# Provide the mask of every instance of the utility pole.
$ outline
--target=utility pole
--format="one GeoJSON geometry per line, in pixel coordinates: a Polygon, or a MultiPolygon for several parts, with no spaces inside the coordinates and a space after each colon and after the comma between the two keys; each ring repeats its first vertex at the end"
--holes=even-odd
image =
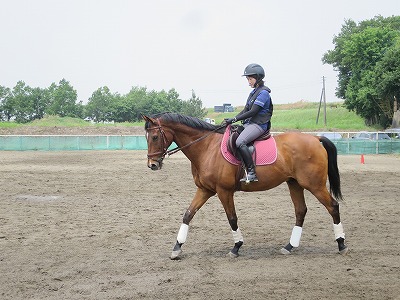
{"type": "Polygon", "coordinates": [[[323,75],[323,85],[320,100],[318,112],[316,122],[317,125],[318,123],[320,112],[322,101],[323,99],[324,105],[324,123],[325,127],[327,125],[326,112],[326,101],[325,84],[325,78],[323,75]]]}

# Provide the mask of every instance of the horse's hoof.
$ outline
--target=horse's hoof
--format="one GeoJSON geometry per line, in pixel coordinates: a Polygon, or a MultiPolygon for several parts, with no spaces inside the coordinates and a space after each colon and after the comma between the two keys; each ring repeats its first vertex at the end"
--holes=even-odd
{"type": "Polygon", "coordinates": [[[171,258],[170,256],[171,260],[176,260],[180,259],[180,256],[182,252],[182,250],[178,249],[180,250],[176,250],[172,251],[171,258]]]}
{"type": "Polygon", "coordinates": [[[339,255],[340,254],[344,256],[347,255],[347,254],[349,250],[350,249],[346,246],[347,247],[339,251],[339,255]]]}
{"type": "Polygon", "coordinates": [[[240,255],[238,254],[236,254],[230,251],[227,255],[228,257],[232,258],[236,258],[240,255]]]}
{"type": "Polygon", "coordinates": [[[284,255],[289,255],[292,253],[283,247],[280,249],[280,253],[284,255]]]}

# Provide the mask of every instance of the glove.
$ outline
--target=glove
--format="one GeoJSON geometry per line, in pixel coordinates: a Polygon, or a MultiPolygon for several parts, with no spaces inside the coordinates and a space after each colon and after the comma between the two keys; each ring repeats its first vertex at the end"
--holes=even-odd
{"type": "Polygon", "coordinates": [[[237,121],[236,117],[232,118],[229,118],[225,120],[225,123],[228,125],[236,122],[237,121]]]}

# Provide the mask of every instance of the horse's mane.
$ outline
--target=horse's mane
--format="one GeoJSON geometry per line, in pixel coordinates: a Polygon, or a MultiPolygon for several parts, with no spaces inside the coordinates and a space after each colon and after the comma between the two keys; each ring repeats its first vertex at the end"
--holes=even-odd
{"type": "Polygon", "coordinates": [[[161,113],[150,116],[153,118],[159,118],[162,120],[178,123],[186,125],[192,128],[199,129],[201,129],[209,131],[215,131],[219,133],[224,133],[225,129],[225,127],[221,128],[219,128],[220,126],[215,125],[211,124],[199,119],[199,118],[188,116],[176,113],[167,112],[163,112],[165,113],[161,113]]]}

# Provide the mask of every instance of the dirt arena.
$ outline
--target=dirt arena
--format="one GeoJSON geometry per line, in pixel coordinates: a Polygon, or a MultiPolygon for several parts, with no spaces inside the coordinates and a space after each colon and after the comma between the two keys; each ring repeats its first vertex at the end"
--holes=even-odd
{"type": "Polygon", "coordinates": [[[300,246],[292,255],[282,256],[278,250],[288,242],[294,222],[294,213],[287,186],[283,184],[273,190],[257,193],[236,193],[236,204],[240,225],[245,241],[237,260],[225,256],[233,246],[232,234],[223,209],[217,197],[211,198],[192,220],[182,260],[174,261],[169,259],[183,215],[190,202],[195,190],[190,171],[190,163],[180,152],[166,159],[163,170],[154,172],[146,167],[146,151],[4,152],[0,153],[0,299],[342,299],[400,299],[400,192],[399,187],[400,155],[365,156],[365,164],[360,164],[360,156],[339,156],[339,166],[342,178],[342,190],[345,200],[341,205],[341,215],[350,252],[347,256],[337,255],[337,245],[334,239],[331,217],[312,195],[306,194],[308,210],[300,246]]]}

